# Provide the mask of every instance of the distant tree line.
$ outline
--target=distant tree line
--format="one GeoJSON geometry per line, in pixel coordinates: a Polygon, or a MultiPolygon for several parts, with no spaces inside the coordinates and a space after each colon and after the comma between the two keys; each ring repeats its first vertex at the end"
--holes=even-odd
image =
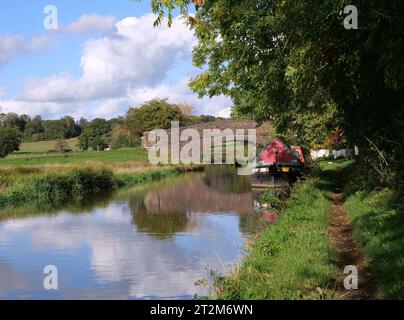
{"type": "Polygon", "coordinates": [[[107,120],[102,118],[97,118],[90,121],[83,118],[77,121],[72,116],[65,116],[56,120],[45,120],[39,115],[32,117],[25,115],[19,115],[15,113],[0,113],[0,158],[18,150],[21,142],[31,142],[56,140],[55,148],[62,153],[67,150],[64,139],[78,138],[78,147],[82,150],[95,150],[100,151],[109,148],[114,149],[139,146],[143,132],[157,128],[165,129],[170,127],[172,121],[179,121],[182,126],[216,121],[223,119],[208,115],[195,116],[193,106],[185,103],[177,104],[170,104],[167,99],[153,99],[136,108],[130,107],[126,115],[107,120]]]}
{"type": "Polygon", "coordinates": [[[0,113],[0,127],[15,128],[21,136],[22,141],[27,142],[73,138],[80,135],[83,127],[87,122],[84,118],[77,122],[71,117],[67,116],[57,120],[44,120],[39,115],[32,118],[27,115],[19,115],[15,113],[7,113],[9,114],[0,113]]]}

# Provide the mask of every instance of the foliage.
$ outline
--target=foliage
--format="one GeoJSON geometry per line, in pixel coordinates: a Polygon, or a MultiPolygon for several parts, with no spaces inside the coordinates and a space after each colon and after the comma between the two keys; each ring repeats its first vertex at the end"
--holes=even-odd
{"type": "MultiPolygon", "coordinates": [[[[65,116],[58,120],[44,120],[39,115],[32,118],[27,115],[20,115],[13,113],[4,114],[0,112],[0,127],[12,128],[19,132],[22,140],[28,147],[21,152],[50,152],[57,143],[54,141],[65,140],[71,142],[75,138],[79,137],[78,142],[78,146],[74,146],[70,143],[67,149],[76,150],[77,147],[83,150],[93,149],[94,150],[103,150],[110,145],[114,149],[140,146],[141,138],[144,129],[165,128],[171,124],[171,120],[179,120],[183,126],[215,121],[222,119],[211,116],[199,116],[193,115],[194,107],[186,103],[172,104],[168,103],[166,99],[155,99],[146,103],[138,109],[133,108],[129,110],[127,118],[121,116],[108,120],[97,118],[91,121],[83,118],[76,122],[71,116],[65,116]],[[141,122],[136,120],[137,115],[142,115],[141,122]],[[50,143],[52,147],[44,146],[50,143]]],[[[59,142],[56,149],[61,151],[59,142]]]]}
{"type": "Polygon", "coordinates": [[[266,190],[259,196],[259,200],[264,203],[268,204],[269,208],[271,208],[275,210],[281,210],[284,208],[285,204],[285,202],[284,201],[280,199],[280,197],[275,194],[273,190],[269,189],[267,190],[266,190]]]}
{"type": "Polygon", "coordinates": [[[116,124],[113,129],[112,131],[110,140],[112,149],[118,149],[123,148],[134,147],[139,146],[141,142],[139,137],[133,137],[130,135],[130,131],[128,130],[124,124],[116,124]]]}
{"type": "Polygon", "coordinates": [[[154,99],[147,102],[138,108],[130,108],[127,113],[125,123],[129,130],[132,136],[142,136],[144,132],[154,129],[166,129],[171,127],[171,122],[176,121],[183,122],[184,116],[178,106],[171,104],[165,99],[154,99]]]}
{"type": "Polygon", "coordinates": [[[17,130],[11,127],[0,127],[0,158],[2,158],[15,151],[19,150],[19,147],[21,142],[20,135],[17,130]]]}
{"type": "MultiPolygon", "coordinates": [[[[148,167],[139,167],[136,172],[128,173],[115,173],[115,165],[104,166],[95,163],[77,167],[57,167],[53,166],[29,167],[16,167],[0,168],[0,207],[8,206],[13,207],[21,206],[27,203],[31,204],[56,206],[67,201],[85,200],[96,196],[107,195],[117,187],[130,186],[162,179],[168,177],[176,176],[182,172],[200,170],[202,166],[177,166],[150,168],[148,167]]],[[[116,164],[120,166],[123,164],[116,164]]]]}
{"type": "MultiPolygon", "coordinates": [[[[271,120],[280,133],[293,129],[304,142],[315,145],[319,143],[326,132],[340,128],[345,130],[348,146],[358,145],[361,150],[361,156],[375,176],[379,177],[382,183],[394,184],[401,180],[403,163],[404,102],[404,35],[401,28],[404,23],[404,2],[400,0],[386,1],[357,0],[355,4],[359,9],[359,30],[345,30],[343,24],[344,19],[343,8],[351,3],[347,0],[306,0],[300,1],[262,0],[244,0],[236,1],[218,0],[192,1],[196,6],[196,15],[189,18],[189,23],[198,38],[198,44],[194,51],[194,64],[205,70],[191,82],[191,87],[201,95],[210,96],[224,94],[233,98],[237,114],[244,114],[259,120],[271,120]],[[389,175],[382,170],[388,167],[389,175]]],[[[182,12],[186,14],[191,1],[169,0],[153,0],[153,10],[159,15],[158,24],[166,9],[171,14],[176,6],[180,6],[182,12]]]]}
{"type": "Polygon", "coordinates": [[[71,149],[69,149],[68,143],[63,139],[57,139],[55,143],[55,149],[59,151],[61,153],[65,153],[71,151],[71,149]]]}
{"type": "Polygon", "coordinates": [[[184,171],[179,167],[172,167],[170,168],[157,168],[145,170],[141,172],[134,174],[118,174],[117,176],[119,180],[119,186],[132,186],[143,183],[155,181],[160,180],[167,177],[175,176],[184,171]]]}
{"type": "Polygon", "coordinates": [[[0,171],[0,182],[3,186],[7,185],[6,191],[2,192],[0,196],[0,206],[17,206],[28,202],[57,204],[66,201],[79,198],[83,198],[107,192],[117,187],[117,182],[111,171],[104,169],[95,169],[89,168],[69,170],[61,173],[51,172],[43,172],[39,169],[15,168],[8,172],[3,170],[0,171]],[[6,178],[12,176],[12,182],[6,178]]]}
{"type": "Polygon", "coordinates": [[[75,137],[79,135],[81,131],[81,129],[72,117],[66,116],[58,120],[42,120],[41,116],[36,116],[32,118],[27,115],[18,115],[14,113],[4,114],[3,112],[0,116],[0,126],[14,128],[21,133],[23,141],[33,141],[59,139],[67,139],[75,137]]]}
{"type": "Polygon", "coordinates": [[[87,150],[91,147],[93,150],[102,151],[108,146],[106,142],[105,135],[111,131],[111,123],[104,119],[96,118],[89,124],[85,128],[79,138],[79,147],[83,150],[87,150]]]}

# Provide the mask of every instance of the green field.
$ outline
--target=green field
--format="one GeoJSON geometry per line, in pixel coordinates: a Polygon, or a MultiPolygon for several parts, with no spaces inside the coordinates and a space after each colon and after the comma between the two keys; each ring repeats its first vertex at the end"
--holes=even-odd
{"type": "MultiPolygon", "coordinates": [[[[56,141],[40,141],[36,142],[30,142],[22,143],[18,152],[16,152],[17,154],[26,153],[43,153],[52,152],[56,151],[55,148],[56,141]]],[[[71,139],[67,139],[65,140],[67,144],[69,149],[73,151],[78,151],[79,149],[77,145],[78,140],[77,138],[73,138],[71,139]]]]}
{"type": "MultiPolygon", "coordinates": [[[[13,154],[4,159],[0,159],[0,166],[38,166],[50,164],[83,164],[89,161],[92,162],[100,162],[106,164],[124,162],[148,162],[147,151],[142,147],[138,147],[134,148],[130,148],[107,151],[82,151],[67,153],[66,154],[54,153],[47,154],[39,152],[35,153],[22,153],[13,154]]],[[[34,144],[30,144],[28,148],[26,145],[21,150],[35,150],[35,148],[39,149],[40,147],[34,144]]],[[[43,148],[47,148],[42,146],[41,146],[43,148]]]]}

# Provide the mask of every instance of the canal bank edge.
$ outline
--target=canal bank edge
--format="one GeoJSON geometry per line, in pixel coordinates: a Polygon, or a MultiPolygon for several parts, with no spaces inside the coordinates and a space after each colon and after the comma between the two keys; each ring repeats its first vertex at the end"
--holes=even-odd
{"type": "Polygon", "coordinates": [[[128,187],[143,183],[155,181],[174,176],[187,172],[203,170],[203,166],[189,165],[190,166],[180,165],[176,166],[148,168],[136,173],[122,174],[116,174],[106,168],[73,168],[62,171],[42,172],[39,169],[26,167],[19,168],[3,169],[0,173],[5,179],[10,178],[10,186],[0,193],[0,210],[9,207],[18,207],[30,204],[40,204],[57,205],[74,200],[84,200],[98,196],[106,195],[118,188],[128,187]]]}
{"type": "Polygon", "coordinates": [[[284,204],[285,209],[276,223],[260,231],[249,243],[247,256],[236,270],[227,276],[215,276],[214,281],[214,298],[219,299],[374,299],[383,298],[404,299],[404,275],[400,266],[404,265],[404,243],[399,236],[391,240],[391,226],[398,233],[403,228],[404,222],[399,212],[403,205],[402,192],[390,189],[373,190],[370,194],[352,187],[355,183],[353,162],[340,163],[336,163],[322,171],[319,176],[299,183],[293,188],[290,199],[286,200],[284,204]],[[343,263],[353,264],[359,260],[358,271],[365,270],[362,266],[366,266],[366,275],[358,273],[360,292],[344,287],[344,280],[347,276],[342,267],[343,263]],[[348,175],[351,181],[343,188],[343,198],[341,203],[337,203],[339,210],[344,210],[344,223],[336,227],[335,206],[335,191],[348,175]],[[335,239],[341,236],[349,237],[349,242],[356,242],[355,252],[345,256],[341,247],[335,239]],[[395,256],[386,263],[378,257],[395,256]],[[361,259],[351,261],[345,260],[352,255],[361,259]],[[353,231],[345,234],[346,227],[353,231]]]}

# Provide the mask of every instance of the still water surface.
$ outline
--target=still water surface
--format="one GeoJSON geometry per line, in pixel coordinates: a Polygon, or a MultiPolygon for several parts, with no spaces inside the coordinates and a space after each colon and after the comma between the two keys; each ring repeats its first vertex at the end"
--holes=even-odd
{"type": "Polygon", "coordinates": [[[198,280],[207,279],[209,270],[213,269],[223,273],[232,269],[243,253],[243,244],[256,226],[256,216],[253,212],[253,202],[248,178],[237,176],[233,169],[212,167],[208,172],[189,174],[155,183],[117,192],[107,199],[85,206],[70,205],[53,212],[21,212],[0,214],[0,298],[5,299],[155,299],[192,299],[195,294],[205,295],[209,292],[205,287],[194,285],[198,280]],[[46,291],[43,285],[44,275],[43,270],[46,265],[55,265],[58,270],[58,291],[46,291]]]}

